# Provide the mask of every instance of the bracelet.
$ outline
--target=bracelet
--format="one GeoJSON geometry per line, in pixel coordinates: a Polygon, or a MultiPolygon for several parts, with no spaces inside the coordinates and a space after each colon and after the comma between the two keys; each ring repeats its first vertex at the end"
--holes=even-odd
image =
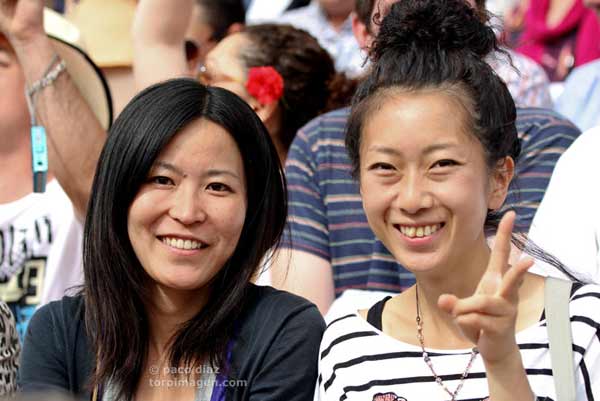
{"type": "Polygon", "coordinates": [[[41,79],[33,83],[27,91],[28,98],[31,98],[38,92],[44,88],[49,86],[54,83],[54,82],[62,72],[66,70],[66,64],[64,60],[60,60],[57,54],[55,54],[48,68],[41,79]]]}
{"type": "Polygon", "coordinates": [[[36,125],[36,115],[34,97],[36,94],[44,88],[51,85],[66,68],[66,64],[64,60],[61,60],[57,54],[54,55],[42,78],[32,84],[30,88],[25,88],[25,93],[28,107],[30,114],[32,127],[36,125]]]}
{"type": "Polygon", "coordinates": [[[66,68],[66,63],[55,54],[52,59],[42,78],[32,84],[30,88],[25,88],[25,95],[31,119],[31,141],[32,163],[33,182],[34,192],[45,192],[48,168],[48,154],[46,132],[43,126],[37,124],[34,96],[44,88],[53,84],[58,77],[66,68]]]}

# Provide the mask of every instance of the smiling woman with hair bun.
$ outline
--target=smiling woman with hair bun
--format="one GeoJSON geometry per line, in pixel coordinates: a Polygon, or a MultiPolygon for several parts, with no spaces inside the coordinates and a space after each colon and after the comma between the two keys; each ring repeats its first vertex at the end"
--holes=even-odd
{"type": "Polygon", "coordinates": [[[319,370],[319,389],[321,401],[354,400],[481,400],[504,401],[562,400],[556,393],[573,387],[572,400],[589,401],[600,397],[600,287],[579,282],[562,264],[529,241],[512,235],[515,212],[500,213],[513,177],[521,149],[515,125],[516,107],[506,86],[485,61],[486,56],[499,48],[494,32],[463,0],[403,0],[394,4],[382,24],[371,51],[372,71],[356,92],[347,128],[346,145],[360,189],[363,205],[370,227],[398,262],[415,275],[416,284],[401,294],[378,301],[371,308],[331,319],[321,343],[319,370]],[[547,261],[573,278],[575,282],[550,280],[527,272],[534,261],[530,258],[509,265],[511,242],[536,258],[547,261]],[[548,325],[557,323],[546,302],[555,297],[565,308],[561,324],[571,328],[572,337],[551,345],[563,358],[550,357],[548,325]],[[570,365],[574,371],[574,381],[554,381],[553,372],[570,365]],[[497,233],[492,249],[488,245],[487,234],[497,233]]]}

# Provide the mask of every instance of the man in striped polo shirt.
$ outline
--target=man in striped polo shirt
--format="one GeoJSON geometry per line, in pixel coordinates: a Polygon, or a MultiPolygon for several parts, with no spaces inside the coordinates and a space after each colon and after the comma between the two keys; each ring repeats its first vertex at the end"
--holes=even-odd
{"type": "MultiPolygon", "coordinates": [[[[325,314],[335,299],[348,289],[375,290],[398,292],[415,283],[412,275],[399,265],[370,229],[362,207],[358,184],[351,176],[350,163],[344,144],[346,123],[350,109],[345,108],[322,115],[310,122],[299,131],[290,149],[286,163],[289,203],[289,226],[284,243],[272,269],[272,280],[274,285],[308,298],[325,314]]],[[[517,127],[522,143],[521,155],[517,163],[516,176],[504,208],[514,208],[519,216],[515,229],[527,232],[536,209],[543,197],[555,164],[562,153],[580,134],[580,130],[570,122],[551,110],[535,108],[517,108],[517,127]]],[[[361,7],[366,0],[357,0],[357,8],[361,7]]]]}

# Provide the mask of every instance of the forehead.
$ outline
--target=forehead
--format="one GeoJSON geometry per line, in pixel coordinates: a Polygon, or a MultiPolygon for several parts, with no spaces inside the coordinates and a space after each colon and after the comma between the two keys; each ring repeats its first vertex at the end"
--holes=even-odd
{"type": "Polygon", "coordinates": [[[222,126],[204,118],[201,118],[190,123],[174,136],[160,152],[155,162],[165,162],[173,164],[183,171],[199,175],[208,170],[220,170],[232,173],[239,177],[244,177],[244,169],[243,156],[232,134],[222,126]]]}
{"type": "Polygon", "coordinates": [[[368,110],[363,131],[363,145],[369,148],[380,144],[404,150],[419,149],[440,143],[453,143],[470,147],[475,143],[479,144],[471,132],[467,112],[454,97],[442,91],[431,91],[415,92],[408,92],[383,94],[382,98],[368,110]]]}
{"type": "Polygon", "coordinates": [[[217,148],[226,153],[232,152],[236,155],[237,145],[231,133],[219,124],[205,118],[199,118],[189,123],[180,131],[173,136],[173,137],[162,150],[162,154],[175,153],[204,152],[210,153],[209,149],[214,150],[217,148]]]}

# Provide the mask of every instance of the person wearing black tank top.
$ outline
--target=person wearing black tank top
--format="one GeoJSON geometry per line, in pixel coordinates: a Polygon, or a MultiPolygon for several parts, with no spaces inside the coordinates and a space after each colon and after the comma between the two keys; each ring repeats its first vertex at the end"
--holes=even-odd
{"type": "MultiPolygon", "coordinates": [[[[515,105],[506,85],[483,60],[498,47],[496,35],[463,0],[407,0],[395,3],[381,24],[380,32],[371,49],[372,72],[357,90],[347,128],[346,145],[360,189],[369,225],[399,263],[415,274],[416,285],[396,296],[376,303],[370,310],[339,317],[330,323],[321,342],[319,387],[321,400],[458,400],[529,401],[555,398],[545,321],[539,321],[544,311],[544,278],[527,272],[534,259],[510,260],[511,241],[549,262],[551,258],[530,242],[512,237],[515,212],[502,209],[521,149],[515,126],[515,105]],[[487,237],[496,234],[490,250],[487,237]]],[[[570,306],[571,318],[586,324],[573,323],[576,375],[578,400],[593,400],[600,378],[596,372],[600,359],[600,347],[597,330],[600,313],[589,309],[600,306],[600,292],[597,286],[583,285],[573,293],[570,306]]],[[[554,259],[556,267],[565,269],[554,259]]]]}

